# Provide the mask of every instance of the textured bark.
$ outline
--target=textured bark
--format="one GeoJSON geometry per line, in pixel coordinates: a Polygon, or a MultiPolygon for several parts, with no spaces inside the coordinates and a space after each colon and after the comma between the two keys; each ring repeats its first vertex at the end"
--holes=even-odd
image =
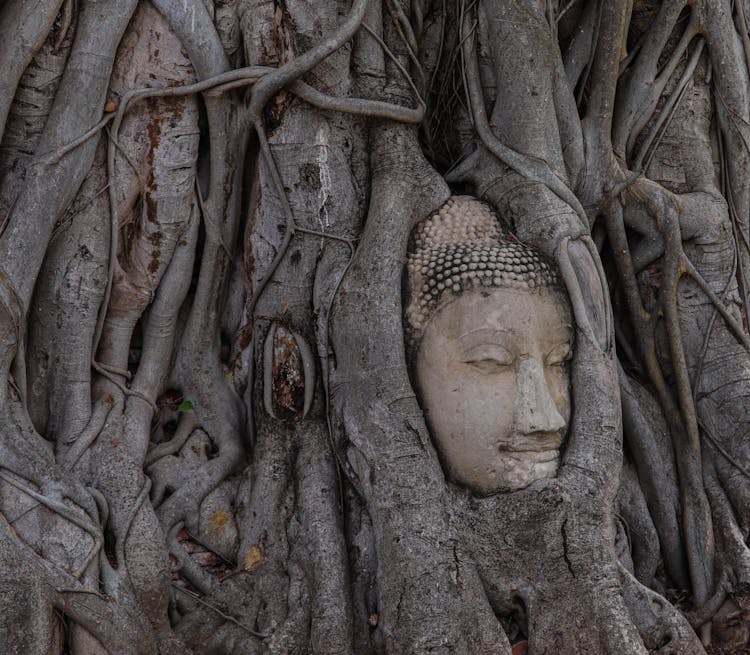
{"type": "Polygon", "coordinates": [[[0,652],[30,654],[431,653],[514,654],[526,644],[531,655],[744,652],[750,632],[750,440],[750,335],[749,2],[724,0],[516,0],[446,1],[74,0],[26,2],[7,0],[0,14],[0,234],[0,652]],[[410,231],[454,193],[470,193],[490,203],[508,233],[556,260],[573,306],[576,342],[571,371],[572,414],[559,474],[518,491],[481,497],[446,480],[412,386],[402,327],[402,277],[410,231]]]}

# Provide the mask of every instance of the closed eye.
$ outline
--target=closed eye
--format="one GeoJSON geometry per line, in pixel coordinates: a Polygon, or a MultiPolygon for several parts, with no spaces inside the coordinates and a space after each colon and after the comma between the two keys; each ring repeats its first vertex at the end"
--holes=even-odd
{"type": "Polygon", "coordinates": [[[570,343],[564,343],[551,350],[547,356],[546,363],[549,366],[562,366],[572,358],[572,348],[570,343]]]}
{"type": "Polygon", "coordinates": [[[483,373],[487,374],[500,373],[506,371],[511,367],[511,363],[506,362],[491,358],[482,358],[484,359],[471,360],[464,362],[483,373]]]}

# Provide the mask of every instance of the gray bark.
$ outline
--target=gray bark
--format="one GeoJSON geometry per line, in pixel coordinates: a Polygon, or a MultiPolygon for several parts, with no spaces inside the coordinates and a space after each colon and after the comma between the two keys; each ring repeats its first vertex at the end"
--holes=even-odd
{"type": "Polygon", "coordinates": [[[0,294],[0,651],[30,654],[273,653],[509,653],[524,640],[533,655],[680,653],[729,652],[747,645],[750,590],[750,446],[748,441],[750,253],[748,3],[725,0],[554,0],[265,2],[250,0],[8,2],[0,13],[0,294]],[[556,260],[573,306],[576,344],[571,377],[573,413],[559,475],[519,491],[478,497],[446,480],[410,380],[402,324],[402,276],[410,231],[454,193],[470,193],[490,203],[512,235],[556,260]]]}

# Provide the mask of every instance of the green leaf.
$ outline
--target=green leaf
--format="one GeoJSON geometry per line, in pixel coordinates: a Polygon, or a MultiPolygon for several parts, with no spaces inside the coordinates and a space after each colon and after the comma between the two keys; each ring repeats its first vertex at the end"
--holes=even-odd
{"type": "Polygon", "coordinates": [[[183,400],[185,401],[181,402],[177,409],[180,412],[184,412],[189,410],[193,408],[193,403],[189,400],[183,400]]]}

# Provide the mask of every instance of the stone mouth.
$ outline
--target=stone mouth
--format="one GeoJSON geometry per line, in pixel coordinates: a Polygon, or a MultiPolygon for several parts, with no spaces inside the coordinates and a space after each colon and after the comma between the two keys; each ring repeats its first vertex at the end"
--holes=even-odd
{"type": "Polygon", "coordinates": [[[523,436],[518,436],[514,438],[508,443],[502,443],[497,446],[500,453],[520,453],[551,454],[558,455],[562,444],[562,435],[555,434],[543,437],[523,436]]]}

